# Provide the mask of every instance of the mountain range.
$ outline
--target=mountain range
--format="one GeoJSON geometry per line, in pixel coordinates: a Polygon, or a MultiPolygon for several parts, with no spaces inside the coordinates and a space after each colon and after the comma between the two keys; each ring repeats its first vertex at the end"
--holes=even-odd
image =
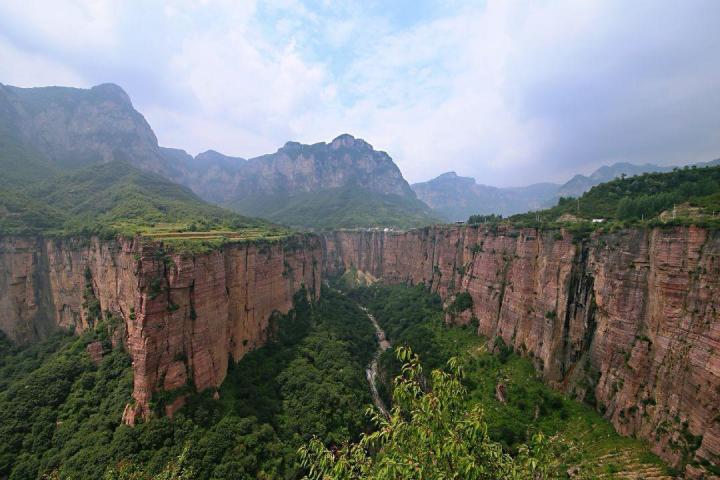
{"type": "MultiPolygon", "coordinates": [[[[478,184],[474,178],[458,176],[455,172],[448,172],[426,182],[412,184],[412,188],[420,199],[428,205],[442,218],[449,221],[465,221],[472,214],[498,214],[506,216],[552,207],[557,204],[561,197],[579,197],[593,187],[623,176],[633,176],[656,172],[668,172],[678,167],[672,167],[649,164],[638,165],[627,163],[616,163],[609,166],[602,166],[588,176],[577,174],[564,184],[540,183],[522,187],[508,187],[502,188],[478,184]]],[[[720,158],[713,161],[692,164],[697,167],[720,165],[720,158]]]]}
{"type": "Polygon", "coordinates": [[[116,84],[103,84],[87,89],[60,87],[20,88],[0,84],[0,185],[18,187],[48,180],[59,174],[77,171],[98,164],[122,162],[188,187],[201,199],[246,215],[300,228],[374,227],[393,226],[408,228],[437,222],[466,220],[471,214],[501,214],[505,216],[553,206],[562,197],[579,196],[594,186],[620,176],[667,171],[672,167],[618,163],[600,168],[588,176],[578,174],[564,184],[540,183],[522,187],[500,188],[477,183],[475,179],[448,172],[428,181],[409,185],[388,153],[376,150],[364,140],[343,133],[331,141],[307,145],[290,141],[273,153],[249,159],[229,156],[210,149],[193,157],[182,149],[161,147],[149,123],[134,107],[129,96],[116,84]]]}
{"type": "Polygon", "coordinates": [[[323,142],[307,145],[296,142],[288,142],[274,153],[246,160],[238,157],[229,157],[211,150],[193,157],[183,151],[163,148],[161,152],[169,163],[181,166],[182,175],[173,179],[187,185],[204,198],[244,214],[257,216],[296,227],[352,227],[392,225],[406,227],[423,225],[438,220],[427,206],[419,201],[397,166],[386,152],[374,150],[370,144],[349,134],[341,134],[329,143],[323,142]]]}
{"type": "Polygon", "coordinates": [[[310,228],[390,226],[409,227],[425,225],[439,220],[429,208],[420,201],[388,154],[374,149],[365,141],[344,133],[328,143],[323,142],[309,145],[289,141],[275,153],[249,159],[229,156],[210,150],[193,157],[182,150],[161,147],[148,122],[133,106],[129,96],[115,84],[104,84],[88,89],[59,87],[19,88],[0,84],[0,166],[6,173],[0,181],[7,185],[27,185],[92,165],[118,161],[161,175],[170,180],[188,187],[205,200],[241,213],[293,226],[310,228]]]}

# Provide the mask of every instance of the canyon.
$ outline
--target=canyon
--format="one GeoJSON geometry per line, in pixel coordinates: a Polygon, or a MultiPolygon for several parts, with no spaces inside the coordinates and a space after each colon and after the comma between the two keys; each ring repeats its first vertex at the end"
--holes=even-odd
{"type": "Polygon", "coordinates": [[[457,293],[468,292],[473,306],[462,311],[448,310],[447,322],[477,325],[478,333],[491,339],[497,338],[534,362],[545,381],[567,394],[595,405],[620,433],[647,439],[656,453],[673,465],[686,465],[686,476],[700,479],[707,466],[720,463],[720,235],[717,231],[693,227],[619,230],[577,239],[568,231],[469,226],[440,226],[406,231],[352,230],[294,236],[278,243],[230,244],[213,251],[192,254],[163,249],[163,244],[138,239],[93,240],[5,237],[0,240],[0,329],[19,343],[42,338],[58,327],[86,330],[94,323],[85,306],[92,295],[102,310],[121,318],[120,335],[133,361],[134,384],[133,401],[125,410],[124,420],[131,424],[151,413],[159,391],[164,391],[166,415],[182,406],[188,386],[200,391],[219,387],[231,362],[272,338],[272,315],[290,311],[296,292],[318,299],[322,278],[353,268],[391,283],[425,284],[452,306],[457,293]]]}
{"type": "Polygon", "coordinates": [[[692,227],[644,230],[633,229],[576,239],[568,232],[458,226],[420,229],[402,233],[374,232],[336,232],[323,238],[326,272],[331,273],[352,267],[392,283],[425,284],[451,305],[455,293],[467,291],[472,298],[472,307],[446,320],[465,325],[477,320],[478,333],[491,339],[499,337],[515,350],[532,359],[546,381],[566,393],[594,404],[621,434],[648,439],[654,451],[674,466],[687,463],[685,474],[690,478],[703,478],[703,465],[717,465],[720,460],[720,278],[720,236],[718,232],[692,227]]]}

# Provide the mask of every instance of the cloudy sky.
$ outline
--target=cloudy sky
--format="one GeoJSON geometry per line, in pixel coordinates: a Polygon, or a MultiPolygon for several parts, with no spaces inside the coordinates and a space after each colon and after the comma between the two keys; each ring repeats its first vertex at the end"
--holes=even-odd
{"type": "Polygon", "coordinates": [[[273,151],[289,139],[309,143],[328,140],[347,131],[389,152],[410,182],[425,180],[451,169],[484,183],[505,186],[544,181],[562,181],[575,172],[590,172],[599,165],[620,161],[678,164],[720,158],[720,3],[716,0],[554,0],[500,1],[368,0],[188,1],[0,0],[0,83],[22,86],[62,85],[84,87],[105,82],[121,84],[156,131],[161,145],[184,148],[193,154],[211,148],[233,155],[249,157],[273,151]]]}

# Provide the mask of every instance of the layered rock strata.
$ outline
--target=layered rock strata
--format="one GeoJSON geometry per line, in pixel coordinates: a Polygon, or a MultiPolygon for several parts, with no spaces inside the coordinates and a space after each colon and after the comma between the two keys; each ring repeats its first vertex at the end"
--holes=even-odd
{"type": "Polygon", "coordinates": [[[444,227],[402,232],[337,232],[324,236],[325,269],[333,273],[352,266],[390,282],[425,283],[449,302],[457,292],[467,291],[473,298],[472,309],[453,317],[452,322],[468,322],[476,316],[481,334],[491,338],[500,337],[517,351],[532,359],[546,380],[559,389],[594,403],[622,434],[648,439],[654,451],[674,465],[686,465],[687,475],[699,477],[708,465],[720,465],[720,242],[720,233],[698,228],[631,230],[574,241],[570,233],[466,227],[444,227]]]}
{"type": "Polygon", "coordinates": [[[195,255],[165,252],[159,243],[145,243],[138,239],[113,241],[0,238],[0,329],[14,341],[27,342],[44,337],[57,328],[71,328],[82,331],[92,326],[95,320],[89,305],[95,302],[100,312],[110,312],[124,320],[125,344],[131,356],[134,379],[133,402],[125,411],[125,421],[133,424],[138,416],[150,414],[153,394],[159,390],[176,393],[165,412],[171,413],[182,404],[183,393],[193,388],[199,391],[218,387],[225,377],[229,358],[237,361],[247,352],[265,343],[270,333],[272,316],[275,312],[286,313],[292,306],[294,295],[303,289],[312,298],[319,296],[322,255],[318,238],[297,236],[280,243],[252,245],[229,245],[219,250],[195,255]]]}
{"type": "Polygon", "coordinates": [[[479,334],[500,339],[533,361],[549,384],[594,404],[622,433],[648,439],[654,450],[673,465],[685,465],[687,476],[700,478],[720,462],[720,233],[698,228],[630,230],[575,241],[570,233],[467,227],[437,227],[406,232],[340,231],[319,237],[301,236],[273,245],[231,245],[217,251],[192,255],[165,252],[160,244],[129,240],[106,241],[0,238],[0,329],[19,343],[41,338],[58,327],[86,330],[95,322],[89,304],[124,318],[124,341],[133,361],[134,401],[125,411],[125,420],[131,423],[150,412],[155,392],[165,390],[166,412],[171,414],[183,404],[183,392],[218,387],[225,376],[229,359],[236,360],[268,339],[273,313],[289,311],[295,294],[304,287],[307,295],[317,299],[322,272],[338,273],[350,266],[391,283],[426,284],[450,303],[458,292],[469,292],[473,307],[448,320],[466,323],[477,317],[479,334]]]}

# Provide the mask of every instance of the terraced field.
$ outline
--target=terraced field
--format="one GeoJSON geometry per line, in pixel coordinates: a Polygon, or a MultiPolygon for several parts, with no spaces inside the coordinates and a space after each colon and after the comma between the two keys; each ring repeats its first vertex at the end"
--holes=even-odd
{"type": "Polygon", "coordinates": [[[193,232],[163,231],[163,230],[144,233],[143,236],[156,240],[168,241],[177,240],[216,240],[223,239],[239,241],[243,240],[278,239],[286,237],[290,232],[286,230],[279,229],[275,230],[263,228],[249,228],[234,231],[226,230],[203,231],[193,232]]]}
{"type": "Polygon", "coordinates": [[[156,225],[150,230],[144,231],[141,235],[145,238],[155,241],[161,241],[167,246],[177,251],[183,251],[193,253],[203,253],[217,248],[225,244],[263,241],[264,242],[273,242],[281,240],[291,235],[292,231],[279,227],[250,227],[233,230],[187,231],[179,231],[178,225],[172,224],[156,225]]]}

